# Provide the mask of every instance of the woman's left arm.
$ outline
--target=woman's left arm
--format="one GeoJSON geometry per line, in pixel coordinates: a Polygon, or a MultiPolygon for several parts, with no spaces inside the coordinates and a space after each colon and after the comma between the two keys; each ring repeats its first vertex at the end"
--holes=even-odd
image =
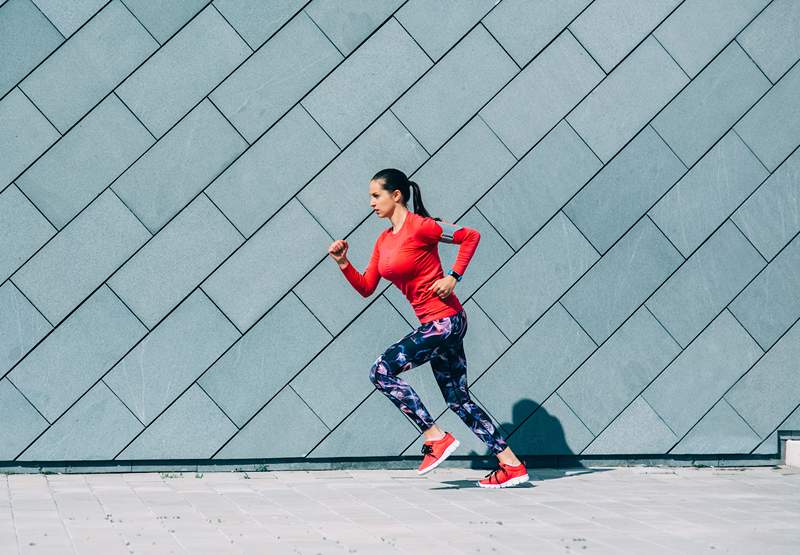
{"type": "Polygon", "coordinates": [[[420,228],[420,236],[428,245],[440,242],[456,244],[460,245],[452,270],[461,275],[465,273],[471,259],[475,252],[480,241],[480,234],[477,229],[441,221],[437,221],[432,218],[425,218],[420,228]]]}

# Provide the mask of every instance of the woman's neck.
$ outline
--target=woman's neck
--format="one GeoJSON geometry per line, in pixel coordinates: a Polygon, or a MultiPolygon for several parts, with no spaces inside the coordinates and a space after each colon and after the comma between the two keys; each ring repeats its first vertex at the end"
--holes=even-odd
{"type": "Polygon", "coordinates": [[[406,219],[409,212],[407,208],[396,208],[392,215],[390,219],[393,225],[393,233],[398,233],[401,229],[404,224],[406,219]]]}

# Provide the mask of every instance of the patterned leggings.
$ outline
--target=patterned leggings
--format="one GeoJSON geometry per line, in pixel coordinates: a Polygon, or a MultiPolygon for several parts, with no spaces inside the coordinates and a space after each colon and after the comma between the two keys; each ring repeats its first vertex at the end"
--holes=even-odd
{"type": "Polygon", "coordinates": [[[455,315],[425,323],[392,345],[377,358],[370,371],[370,381],[384,394],[423,431],[431,427],[434,421],[416,393],[409,384],[398,377],[400,373],[430,361],[435,378],[448,405],[481,440],[486,443],[495,455],[506,448],[506,443],[486,413],[470,399],[467,386],[466,363],[463,341],[467,328],[466,314],[463,309],[455,315]]]}

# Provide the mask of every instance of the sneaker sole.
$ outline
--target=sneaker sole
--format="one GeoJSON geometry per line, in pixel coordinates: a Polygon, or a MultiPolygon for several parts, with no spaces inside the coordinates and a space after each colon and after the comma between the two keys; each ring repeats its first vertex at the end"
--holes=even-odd
{"type": "Polygon", "coordinates": [[[438,460],[427,467],[423,470],[417,470],[417,473],[420,475],[426,474],[435,468],[445,460],[461,443],[456,439],[446,449],[438,460]]]}
{"type": "Polygon", "coordinates": [[[479,487],[491,489],[498,489],[508,487],[512,487],[529,481],[530,479],[528,473],[511,479],[501,484],[483,484],[477,481],[476,483],[479,487]]]}

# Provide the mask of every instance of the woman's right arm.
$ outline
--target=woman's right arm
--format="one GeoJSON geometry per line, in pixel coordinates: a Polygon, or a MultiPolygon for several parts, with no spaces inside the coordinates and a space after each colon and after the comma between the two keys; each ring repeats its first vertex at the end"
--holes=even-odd
{"type": "Polygon", "coordinates": [[[378,264],[380,256],[379,241],[376,241],[370,260],[364,274],[359,273],[347,259],[345,265],[339,264],[340,269],[356,291],[364,297],[369,297],[376,289],[381,277],[378,271],[378,264]]]}

